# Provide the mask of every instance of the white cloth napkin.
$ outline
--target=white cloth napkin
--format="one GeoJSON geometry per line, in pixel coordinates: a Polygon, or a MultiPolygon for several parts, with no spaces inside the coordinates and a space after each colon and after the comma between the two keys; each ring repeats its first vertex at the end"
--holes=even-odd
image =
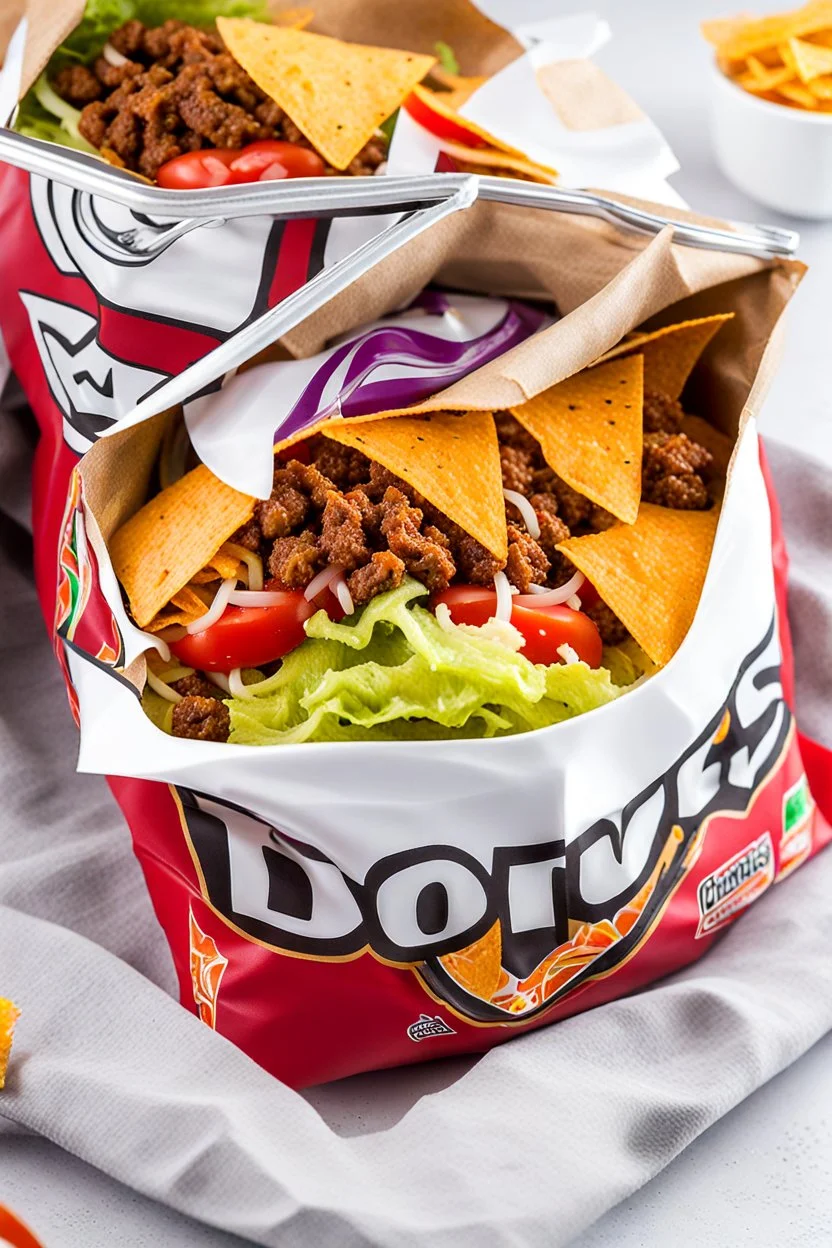
{"type": "MultiPolygon", "coordinates": [[[[176,1003],[171,963],[130,848],[128,831],[102,779],[74,774],[76,735],[31,585],[30,548],[22,499],[33,435],[20,409],[0,420],[0,990],[23,1008],[6,1088],[0,1095],[0,1128],[41,1133],[134,1189],[255,1243],[291,1248],[523,1246],[557,1248],[656,1173],[707,1126],[832,1029],[832,854],[823,855],[765,896],[699,964],[643,992],[512,1042],[482,1057],[363,1076],[302,1095],[286,1089],[176,1003]]],[[[773,466],[787,489],[786,516],[799,521],[804,509],[791,495],[828,490],[819,473],[778,451],[773,466]]],[[[813,525],[806,556],[800,527],[791,534],[796,568],[810,564],[830,584],[830,555],[813,525]]],[[[799,693],[811,714],[820,643],[816,634],[799,693]]],[[[797,602],[802,618],[805,578],[797,602]]]]}

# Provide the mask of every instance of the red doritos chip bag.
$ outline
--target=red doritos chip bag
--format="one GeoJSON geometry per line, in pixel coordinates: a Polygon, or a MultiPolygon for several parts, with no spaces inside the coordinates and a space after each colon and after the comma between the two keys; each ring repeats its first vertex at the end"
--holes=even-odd
{"type": "Polygon", "coordinates": [[[484,203],[444,220],[361,277],[275,344],[267,320],[157,389],[77,459],[32,339],[15,338],[12,355],[43,428],[36,510],[39,582],[81,725],[80,768],[111,776],[177,968],[183,1005],[285,1081],[300,1087],[363,1070],[483,1049],[641,987],[703,954],[725,926],[829,839],[802,762],[792,706],[788,636],[754,420],[768,371],[763,345],[803,270],[795,263],[688,249],[683,263],[669,263],[669,238],[621,240],[578,218],[484,203]],[[685,326],[711,318],[693,361],[685,326]],[[663,372],[653,373],[652,341],[661,341],[663,372]],[[662,381],[685,372],[683,389],[662,381]]]}

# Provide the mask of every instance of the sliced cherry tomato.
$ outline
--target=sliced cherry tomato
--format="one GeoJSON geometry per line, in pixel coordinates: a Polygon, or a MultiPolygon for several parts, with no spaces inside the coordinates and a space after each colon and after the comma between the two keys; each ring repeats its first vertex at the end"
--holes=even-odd
{"type": "Polygon", "coordinates": [[[227,149],[207,149],[203,151],[188,152],[163,164],[157,172],[157,182],[162,188],[190,190],[232,184],[235,179],[229,168],[232,161],[240,152],[227,149]]]}
{"type": "Polygon", "coordinates": [[[469,147],[480,148],[489,146],[486,140],[473,131],[466,128],[462,119],[458,122],[431,108],[430,104],[417,94],[411,93],[404,102],[404,108],[413,119],[437,137],[451,140],[469,147]]]}
{"type": "Polygon", "coordinates": [[[309,445],[306,441],[300,441],[282,449],[277,452],[277,458],[282,462],[288,462],[293,459],[298,461],[303,464],[309,464],[311,461],[311,453],[309,445]]]}
{"type": "Polygon", "coordinates": [[[593,585],[586,578],[577,593],[581,602],[581,606],[584,611],[595,604],[600,601],[600,595],[593,585]]]}
{"type": "Polygon", "coordinates": [[[296,144],[278,140],[263,140],[251,144],[243,149],[208,149],[185,153],[163,164],[157,172],[157,183],[164,188],[190,190],[225,185],[298,177],[321,176],[325,171],[325,164],[316,152],[296,144]]]}
{"type": "MultiPolygon", "coordinates": [[[[546,606],[536,609],[513,604],[511,622],[526,638],[521,653],[532,662],[548,665],[562,660],[557,649],[565,643],[572,647],[581,659],[591,667],[599,667],[602,654],[602,643],[597,627],[588,616],[563,605],[546,606]]],[[[433,604],[446,603],[453,622],[480,626],[494,615],[496,607],[496,593],[492,590],[475,586],[453,586],[434,597],[433,604]]]]}
{"type": "Polygon", "coordinates": [[[323,176],[326,168],[324,161],[315,151],[287,141],[275,140],[261,140],[250,144],[237,154],[230,167],[237,181],[275,180],[285,178],[323,176]]]}
{"type": "Polygon", "coordinates": [[[343,618],[344,611],[335,594],[327,587],[311,601],[307,600],[301,590],[287,590],[274,580],[266,582],[265,590],[283,593],[283,601],[264,607],[228,606],[217,622],[201,632],[187,635],[178,641],[170,643],[171,652],[185,664],[199,670],[227,672],[238,667],[258,667],[283,657],[305,640],[304,622],[322,607],[336,621],[343,618]]]}

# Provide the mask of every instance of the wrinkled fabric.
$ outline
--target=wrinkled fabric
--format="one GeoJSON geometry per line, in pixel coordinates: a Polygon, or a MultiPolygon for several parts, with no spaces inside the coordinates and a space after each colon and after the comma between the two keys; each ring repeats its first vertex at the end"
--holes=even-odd
{"type": "MultiPolygon", "coordinates": [[[[191,1215],[262,1245],[335,1246],[560,1245],[650,1178],[706,1127],[832,1028],[832,855],[827,853],[772,889],[699,964],[642,992],[501,1046],[484,1057],[364,1076],[299,1096],[275,1081],[176,1003],[171,962],[131,851],[129,834],[103,780],[74,774],[77,736],[32,587],[25,489],[33,437],[24,409],[17,404],[0,424],[0,988],[22,1007],[6,1090],[0,1094],[0,1124],[41,1133],[124,1183],[191,1215]]],[[[825,692],[819,676],[832,653],[829,610],[816,589],[832,579],[817,516],[830,511],[819,474],[791,451],[769,448],[792,552],[799,709],[819,737],[825,692]]]]}

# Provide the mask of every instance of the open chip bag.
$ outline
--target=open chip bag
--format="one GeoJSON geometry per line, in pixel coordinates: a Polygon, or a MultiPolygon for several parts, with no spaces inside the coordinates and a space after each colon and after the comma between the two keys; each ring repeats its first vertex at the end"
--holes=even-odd
{"type": "Polygon", "coordinates": [[[479,1050],[629,992],[697,958],[761,894],[827,843],[830,829],[812,799],[791,708],[792,667],[784,605],[785,567],[775,508],[765,485],[754,418],[773,364],[767,343],[803,271],[798,263],[678,246],[667,229],[652,240],[584,218],[479,201],[444,215],[329,299],[307,288],[306,319],[292,327],[278,308],[144,399],[78,460],[65,443],[60,412],[27,344],[10,342],[11,356],[42,426],[35,499],[38,584],[81,729],[79,769],[110,776],[174,959],[183,1004],[289,1085],[304,1086],[363,1070],[479,1050]]]}
{"type": "Polygon", "coordinates": [[[12,40],[0,84],[0,178],[0,231],[16,240],[0,252],[0,283],[28,293],[9,313],[24,336],[33,333],[77,450],[142,396],[376,234],[404,211],[453,193],[452,179],[472,168],[515,190],[537,184],[592,185],[676,203],[664,180],[677,164],[655,126],[587,59],[609,31],[590,18],[512,32],[492,22],[469,1],[323,3],[310,10],[274,6],[273,16],[259,0],[190,0],[186,6],[147,0],[29,0],[26,20],[12,40]],[[528,157],[517,133],[534,112],[521,87],[537,106],[536,129],[559,135],[560,149],[528,157]],[[163,188],[156,175],[162,158],[203,162],[199,170],[163,188]],[[503,139],[487,131],[495,116],[508,128],[503,139]],[[239,60],[221,48],[218,22],[239,60]],[[441,64],[451,48],[454,73],[441,64]]]}

